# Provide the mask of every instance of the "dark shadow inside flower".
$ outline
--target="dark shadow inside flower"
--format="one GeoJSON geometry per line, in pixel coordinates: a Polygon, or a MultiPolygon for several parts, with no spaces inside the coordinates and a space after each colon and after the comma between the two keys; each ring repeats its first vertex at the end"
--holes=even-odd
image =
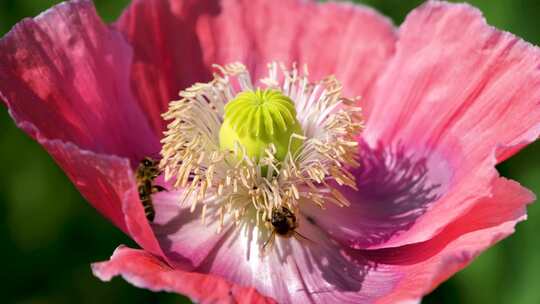
{"type": "Polygon", "coordinates": [[[197,208],[191,213],[190,206],[182,203],[182,194],[180,190],[160,193],[154,195],[154,208],[156,213],[156,217],[151,225],[162,249],[168,258],[177,267],[187,270],[192,270],[198,267],[201,262],[206,258],[222,239],[226,239],[227,226],[218,234],[219,219],[214,209],[206,213],[206,224],[203,224],[201,217],[201,208],[197,208]]]}
{"type": "Polygon", "coordinates": [[[309,241],[298,239],[300,245],[296,250],[302,250],[304,265],[297,265],[309,271],[311,275],[320,275],[326,284],[320,286],[316,289],[312,286],[305,286],[309,294],[340,291],[341,292],[360,292],[365,276],[377,266],[363,257],[352,249],[345,248],[338,242],[330,237],[328,233],[309,220],[305,219],[302,226],[301,233],[305,234],[309,241]]]}
{"type": "Polygon", "coordinates": [[[352,206],[342,208],[329,204],[327,209],[323,210],[306,202],[307,208],[301,208],[308,220],[316,225],[329,232],[335,238],[355,248],[365,248],[383,243],[411,227],[419,217],[425,213],[433,202],[437,200],[443,193],[450,179],[451,172],[445,169],[443,162],[425,157],[409,154],[402,146],[384,146],[380,144],[375,148],[371,148],[367,143],[361,141],[359,149],[359,156],[360,166],[352,171],[356,178],[357,190],[337,186],[350,202],[352,206]]]}
{"type": "Polygon", "coordinates": [[[153,224],[152,227],[158,238],[161,247],[168,256],[168,257],[176,262],[186,265],[190,268],[194,268],[193,264],[190,259],[173,250],[173,241],[168,238],[162,238],[158,235],[171,235],[178,231],[180,231],[184,225],[193,221],[196,220],[196,215],[188,210],[184,210],[183,212],[179,212],[177,215],[164,225],[159,225],[153,224]]]}

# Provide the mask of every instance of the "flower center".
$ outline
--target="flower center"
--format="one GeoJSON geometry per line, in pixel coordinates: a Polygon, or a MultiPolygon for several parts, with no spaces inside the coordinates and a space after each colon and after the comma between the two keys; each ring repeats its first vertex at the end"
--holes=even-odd
{"type": "Polygon", "coordinates": [[[270,64],[268,77],[261,79],[255,87],[249,73],[242,64],[236,63],[224,66],[214,66],[218,69],[210,83],[198,83],[180,93],[181,100],[171,102],[168,111],[162,116],[170,122],[162,140],[160,168],[173,187],[182,191],[183,195],[179,204],[190,204],[192,212],[202,205],[201,216],[204,222],[207,214],[211,220],[219,222],[218,231],[230,223],[252,225],[269,228],[261,230],[284,237],[294,235],[295,229],[301,226],[298,215],[305,204],[314,204],[322,208],[327,203],[333,203],[343,207],[350,204],[330,182],[355,188],[357,183],[348,169],[357,166],[357,138],[362,128],[362,116],[354,101],[341,96],[342,86],[333,76],[313,83],[308,80],[307,69],[301,74],[295,66],[290,70],[282,66],[280,74],[277,63],[270,64]]]}
{"type": "Polygon", "coordinates": [[[276,89],[258,89],[254,91],[245,91],[238,94],[235,99],[228,102],[225,107],[224,121],[220,129],[219,137],[220,149],[234,151],[237,146],[243,147],[248,157],[258,159],[264,156],[266,150],[274,146],[276,151],[275,158],[282,162],[289,151],[294,156],[302,144],[301,137],[303,133],[302,128],[296,117],[296,111],[293,101],[276,89]],[[296,137],[290,137],[294,134],[300,135],[296,137]]]}

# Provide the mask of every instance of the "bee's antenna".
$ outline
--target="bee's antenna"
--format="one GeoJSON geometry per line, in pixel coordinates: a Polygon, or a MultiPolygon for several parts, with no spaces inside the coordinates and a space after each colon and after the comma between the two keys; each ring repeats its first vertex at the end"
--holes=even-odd
{"type": "Polygon", "coordinates": [[[147,156],[150,157],[156,160],[157,160],[161,159],[161,155],[160,151],[156,152],[153,152],[147,156]]]}

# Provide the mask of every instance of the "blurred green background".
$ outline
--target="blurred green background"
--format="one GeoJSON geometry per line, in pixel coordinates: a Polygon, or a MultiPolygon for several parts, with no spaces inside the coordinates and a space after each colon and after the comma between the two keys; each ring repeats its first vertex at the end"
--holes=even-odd
{"type": "MultiPolygon", "coordinates": [[[[0,295],[2,303],[175,303],[190,303],[184,297],[163,293],[155,293],[135,288],[118,278],[109,283],[103,283],[92,276],[89,266],[91,262],[107,259],[119,243],[136,246],[85,202],[66,177],[41,147],[15,127],[4,108],[0,110],[0,148],[2,152],[0,183],[0,257],[2,263],[0,274],[0,295]]],[[[529,220],[519,225],[515,234],[483,254],[469,267],[456,275],[426,298],[423,303],[514,303],[533,304],[540,303],[540,242],[538,236],[540,229],[540,204],[534,204],[529,209],[529,220]]],[[[469,1],[484,12],[490,24],[514,33],[535,44],[540,44],[540,0],[508,0],[486,1],[469,1]]],[[[503,175],[517,180],[540,195],[540,141],[499,166],[499,170],[503,175]]],[[[0,34],[4,34],[17,22],[24,17],[35,15],[61,1],[41,0],[0,0],[0,34]]],[[[376,8],[399,24],[410,10],[419,5],[423,1],[385,0],[360,1],[376,8]]],[[[98,11],[108,21],[114,20],[129,0],[95,0],[98,11]]]]}

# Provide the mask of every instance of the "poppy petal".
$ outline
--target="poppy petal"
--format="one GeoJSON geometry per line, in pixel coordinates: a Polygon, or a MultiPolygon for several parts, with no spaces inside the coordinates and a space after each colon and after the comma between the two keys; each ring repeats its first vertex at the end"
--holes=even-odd
{"type": "Polygon", "coordinates": [[[91,1],[73,1],[58,5],[33,19],[26,19],[17,24],[0,42],[0,95],[8,107],[11,115],[16,122],[29,122],[35,126],[44,137],[73,143],[85,150],[127,157],[136,162],[144,155],[157,152],[159,148],[158,138],[152,133],[142,112],[138,107],[131,93],[129,85],[129,74],[131,62],[131,49],[120,34],[110,29],[99,18],[91,1]]]}
{"type": "Polygon", "coordinates": [[[179,269],[222,277],[230,282],[244,286],[253,286],[262,294],[276,299],[279,303],[316,302],[326,303],[371,301],[391,291],[402,274],[389,272],[386,267],[378,267],[358,251],[347,248],[335,241],[323,229],[304,218],[299,218],[301,225],[297,235],[287,238],[278,236],[263,250],[263,245],[268,239],[269,235],[261,234],[259,228],[248,222],[233,226],[225,226],[221,233],[216,233],[218,217],[210,211],[206,211],[207,223],[203,223],[200,218],[201,208],[196,208],[195,213],[189,213],[189,208],[180,208],[178,196],[170,193],[155,195],[156,218],[153,227],[167,257],[179,269]]]}
{"type": "MultiPolygon", "coordinates": [[[[500,178],[494,186],[495,191],[493,197],[485,198],[476,205],[474,209],[455,220],[431,240],[401,247],[372,250],[356,250],[344,247],[332,240],[318,224],[306,218],[301,218],[302,224],[298,230],[302,236],[287,238],[277,237],[270,249],[259,260],[260,246],[246,230],[237,234],[226,233],[228,239],[212,251],[211,255],[200,264],[195,271],[211,275],[190,273],[174,269],[146,252],[124,248],[118,249],[109,262],[94,264],[94,273],[103,280],[108,280],[115,275],[122,274],[125,279],[137,286],[154,290],[163,290],[186,294],[198,302],[211,288],[192,290],[205,277],[211,281],[220,276],[239,285],[254,286],[260,292],[271,296],[279,302],[354,303],[365,302],[390,303],[418,303],[422,297],[451,275],[467,265],[482,251],[513,232],[515,224],[525,218],[525,205],[535,199],[534,195],[515,182],[500,178]]],[[[216,291],[205,295],[220,297],[224,294],[221,287],[216,287],[216,291]]],[[[194,232],[204,230],[205,226],[201,224],[194,232]]],[[[240,303],[249,303],[242,300],[236,299],[240,303]]]]}
{"type": "MultiPolygon", "coordinates": [[[[197,208],[191,213],[191,202],[183,199],[183,191],[172,191],[157,193],[152,197],[155,214],[155,218],[151,225],[155,235],[164,253],[172,264],[184,270],[192,270],[197,268],[210,254],[215,247],[220,245],[220,241],[225,238],[224,233],[218,233],[219,220],[219,216],[213,212],[206,212],[206,222],[202,223],[201,214],[202,208],[197,208]]],[[[223,230],[224,232],[228,230],[229,224],[223,230]]]]}
{"type": "Polygon", "coordinates": [[[356,190],[346,186],[333,185],[350,201],[350,206],[344,207],[329,203],[322,209],[313,203],[307,202],[302,205],[302,210],[309,219],[322,227],[336,239],[353,248],[363,249],[380,247],[393,238],[411,228],[417,219],[426,213],[433,204],[446,193],[450,183],[452,171],[445,167],[443,160],[434,161],[424,156],[418,156],[408,151],[402,146],[395,147],[382,145],[373,148],[364,142],[360,142],[358,153],[359,167],[353,171],[356,178],[356,190]]]}
{"type": "MultiPolygon", "coordinates": [[[[333,74],[343,82],[348,95],[366,96],[377,75],[382,71],[385,63],[393,54],[396,34],[390,21],[373,10],[362,6],[343,3],[316,3],[311,1],[291,0],[276,1],[250,0],[153,1],[135,0],[114,26],[123,33],[134,47],[134,59],[132,77],[132,85],[142,107],[149,115],[155,131],[160,132],[165,125],[160,116],[167,108],[169,101],[177,99],[179,91],[197,82],[206,82],[211,79],[212,64],[226,64],[239,61],[247,65],[255,80],[267,74],[267,63],[280,60],[286,64],[308,64],[313,81],[333,74]]],[[[364,99],[366,109],[368,99],[364,99]]]]}
{"type": "Polygon", "coordinates": [[[501,178],[495,181],[493,197],[486,197],[477,203],[470,211],[456,219],[430,240],[423,242],[395,248],[389,248],[372,251],[367,255],[378,263],[396,266],[405,276],[393,292],[381,300],[381,303],[397,303],[403,301],[419,301],[423,295],[427,294],[452,275],[466,266],[483,251],[514,232],[516,223],[526,219],[526,212],[525,205],[535,200],[534,194],[512,181],[501,178]]]}
{"type": "Polygon", "coordinates": [[[30,124],[26,123],[19,126],[30,133],[34,133],[37,140],[51,155],[81,193],[95,208],[118,227],[133,238],[142,248],[159,255],[164,255],[146,219],[142,205],[139,199],[133,172],[127,159],[114,156],[102,155],[87,150],[83,150],[71,143],[67,143],[57,140],[49,140],[41,136],[30,124]]]}
{"type": "Polygon", "coordinates": [[[494,166],[517,151],[525,144],[535,140],[540,135],[540,50],[509,33],[499,31],[487,25],[480,12],[466,4],[452,4],[435,1],[429,1],[409,15],[400,29],[400,36],[395,55],[379,80],[373,96],[374,109],[367,123],[363,138],[372,146],[379,144],[386,146],[403,145],[407,153],[427,158],[427,162],[434,164],[430,174],[450,176],[445,192],[406,232],[395,236],[383,245],[392,247],[428,240],[453,219],[468,211],[481,197],[490,196],[493,190],[491,186],[498,175],[494,166]]]}
{"type": "Polygon", "coordinates": [[[138,197],[134,174],[131,167],[144,156],[156,152],[159,147],[158,140],[151,131],[129,88],[129,73],[131,61],[131,49],[120,34],[110,29],[99,18],[91,1],[69,1],[56,6],[36,18],[22,21],[0,41],[0,93],[17,125],[42,145],[62,168],[84,197],[100,212],[122,230],[133,237],[142,247],[157,254],[162,253],[146,220],[138,197]]]}
{"type": "Polygon", "coordinates": [[[220,278],[214,276],[188,272],[174,269],[154,256],[142,250],[136,250],[121,246],[114,253],[109,261],[93,264],[92,269],[95,275],[104,281],[110,281],[112,277],[120,275],[128,281],[136,286],[149,289],[155,291],[161,291],[174,292],[188,296],[194,301],[198,303],[245,303],[268,304],[276,302],[270,298],[265,297],[261,295],[253,288],[244,287],[232,284],[220,278]]]}

